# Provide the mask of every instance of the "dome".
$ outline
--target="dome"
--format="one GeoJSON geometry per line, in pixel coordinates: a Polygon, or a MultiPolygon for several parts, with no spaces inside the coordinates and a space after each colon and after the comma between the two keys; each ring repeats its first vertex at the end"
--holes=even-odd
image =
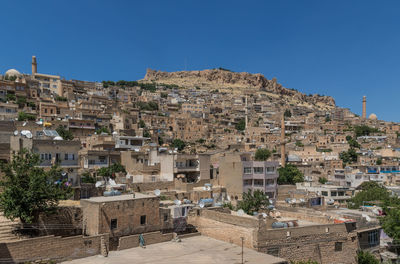
{"type": "Polygon", "coordinates": [[[372,120],[377,120],[377,118],[376,114],[373,113],[369,115],[369,119],[372,120]]]}
{"type": "Polygon", "coordinates": [[[22,76],[20,75],[22,74],[18,71],[14,69],[8,69],[10,70],[6,71],[5,75],[9,77],[13,76],[18,77],[22,76]]]}

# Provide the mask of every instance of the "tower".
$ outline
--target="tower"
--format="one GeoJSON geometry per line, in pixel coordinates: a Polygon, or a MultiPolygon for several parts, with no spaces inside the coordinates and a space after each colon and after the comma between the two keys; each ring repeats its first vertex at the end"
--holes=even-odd
{"type": "Polygon", "coordinates": [[[32,56],[32,75],[36,74],[37,72],[37,63],[36,56],[32,56]]]}
{"type": "Polygon", "coordinates": [[[362,119],[365,120],[366,118],[366,96],[363,96],[362,105],[362,119]]]}
{"type": "Polygon", "coordinates": [[[280,139],[281,149],[281,166],[284,167],[285,167],[286,163],[285,150],[285,127],[284,112],[282,113],[281,122],[281,135],[280,139]]]}
{"type": "Polygon", "coordinates": [[[245,101],[245,128],[247,131],[248,123],[248,101],[247,96],[246,94],[245,101]]]}

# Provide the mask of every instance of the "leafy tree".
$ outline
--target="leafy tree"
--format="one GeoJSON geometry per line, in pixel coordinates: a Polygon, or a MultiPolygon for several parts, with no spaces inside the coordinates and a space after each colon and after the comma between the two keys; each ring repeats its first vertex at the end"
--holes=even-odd
{"type": "Polygon", "coordinates": [[[295,144],[297,147],[304,147],[304,145],[301,141],[297,140],[295,144]]]}
{"type": "Polygon", "coordinates": [[[143,137],[150,138],[151,136],[150,132],[148,130],[144,130],[143,135],[143,137]]]}
{"type": "Polygon", "coordinates": [[[160,146],[164,144],[164,141],[162,137],[160,136],[158,136],[158,143],[160,146]]]}
{"type": "Polygon", "coordinates": [[[326,124],[327,123],[331,121],[331,119],[328,115],[325,119],[326,124]]]}
{"type": "Polygon", "coordinates": [[[96,134],[106,133],[107,134],[111,134],[108,128],[106,127],[102,127],[96,130],[96,134]]]}
{"type": "Polygon", "coordinates": [[[59,126],[56,130],[59,135],[65,140],[73,140],[74,137],[71,131],[67,130],[61,125],[59,125],[59,126]]]}
{"type": "Polygon", "coordinates": [[[246,127],[245,119],[241,119],[235,126],[235,128],[239,131],[244,131],[246,127]]]}
{"type": "Polygon", "coordinates": [[[382,201],[389,200],[390,196],[390,195],[386,188],[373,181],[367,181],[369,182],[364,182],[360,185],[361,191],[357,193],[354,197],[350,199],[349,203],[349,207],[352,208],[357,209],[364,204],[363,203],[363,202],[374,201],[382,201]]]}
{"type": "Polygon", "coordinates": [[[19,108],[23,108],[26,104],[27,100],[26,102],[26,97],[18,97],[16,103],[17,103],[19,108]]]}
{"type": "Polygon", "coordinates": [[[292,115],[291,111],[288,109],[286,109],[284,113],[284,117],[289,117],[289,119],[292,115]]]}
{"type": "Polygon", "coordinates": [[[357,160],[358,155],[354,149],[355,148],[350,148],[348,151],[344,151],[339,154],[339,158],[342,159],[343,163],[344,166],[349,163],[353,163],[358,161],[357,160]]]}
{"type": "Polygon", "coordinates": [[[270,150],[269,150],[265,148],[259,148],[261,149],[257,149],[255,155],[255,160],[258,161],[264,161],[268,160],[268,159],[271,155],[271,154],[270,150]]]}
{"type": "Polygon", "coordinates": [[[125,167],[119,163],[115,163],[108,167],[104,167],[97,170],[97,174],[100,176],[107,178],[113,178],[115,177],[115,173],[117,173],[121,172],[126,173],[125,167]]]}
{"type": "Polygon", "coordinates": [[[146,126],[145,122],[143,120],[139,120],[139,127],[141,128],[145,128],[146,126]]]}
{"type": "Polygon", "coordinates": [[[95,178],[91,176],[89,171],[86,171],[82,173],[81,178],[81,182],[84,183],[95,183],[96,181],[96,179],[95,178]]]}
{"type": "Polygon", "coordinates": [[[64,102],[68,100],[66,97],[58,96],[56,96],[55,99],[55,101],[64,101],[64,102]]]}
{"type": "Polygon", "coordinates": [[[287,164],[286,166],[278,169],[279,175],[278,180],[278,184],[282,185],[285,184],[295,184],[299,182],[303,182],[304,180],[304,175],[296,166],[291,164],[287,164]]]}
{"type": "Polygon", "coordinates": [[[382,158],[378,158],[376,162],[377,165],[382,165],[382,158]]]}
{"type": "Polygon", "coordinates": [[[351,149],[352,148],[359,148],[361,147],[359,143],[354,139],[350,136],[346,136],[346,139],[351,149]]]}
{"type": "Polygon", "coordinates": [[[10,163],[5,164],[1,164],[0,170],[4,174],[0,181],[0,186],[3,190],[0,194],[0,210],[4,212],[4,216],[11,220],[18,218],[24,223],[32,223],[37,222],[40,213],[52,213],[58,204],[59,200],[68,198],[71,194],[71,189],[63,182],[59,180],[62,179],[61,168],[53,166],[50,171],[46,171],[42,168],[37,167],[40,163],[39,155],[31,153],[26,150],[23,150],[17,154],[14,154],[10,163]]]}
{"type": "Polygon", "coordinates": [[[318,264],[318,262],[316,261],[309,260],[307,261],[291,261],[290,264],[318,264]]]}
{"type": "Polygon", "coordinates": [[[179,150],[177,151],[182,151],[186,146],[186,142],[180,139],[174,139],[171,145],[173,148],[177,148],[179,150]]]}
{"type": "Polygon", "coordinates": [[[26,120],[32,121],[36,120],[36,117],[34,115],[25,113],[25,112],[22,111],[18,113],[18,121],[28,121],[26,120]]]}
{"type": "Polygon", "coordinates": [[[355,126],[354,128],[355,136],[357,137],[364,136],[368,136],[373,133],[377,133],[382,132],[379,129],[370,127],[366,125],[361,125],[359,126],[355,126]]]}
{"type": "Polygon", "coordinates": [[[269,199],[265,194],[264,192],[260,190],[256,190],[252,193],[249,189],[247,193],[243,193],[243,197],[242,201],[239,201],[237,208],[237,209],[241,209],[248,214],[252,215],[254,212],[258,212],[261,209],[266,209],[269,204],[269,199]]]}
{"type": "Polygon", "coordinates": [[[359,251],[357,255],[357,263],[360,264],[378,264],[381,262],[375,258],[372,254],[366,251],[359,251]]]}
{"type": "Polygon", "coordinates": [[[7,93],[6,96],[6,100],[9,101],[15,101],[16,99],[16,98],[15,94],[9,93],[7,93]]]}
{"type": "Polygon", "coordinates": [[[329,181],[324,177],[319,177],[319,181],[318,179],[319,183],[324,184],[325,184],[329,181]]]}

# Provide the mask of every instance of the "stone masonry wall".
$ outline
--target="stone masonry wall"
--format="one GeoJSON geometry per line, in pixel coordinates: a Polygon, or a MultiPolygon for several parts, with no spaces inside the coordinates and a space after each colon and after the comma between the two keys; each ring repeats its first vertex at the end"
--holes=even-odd
{"type": "Polygon", "coordinates": [[[107,248],[108,248],[108,234],[103,235],[91,236],[77,236],[64,238],[51,236],[41,237],[6,243],[0,243],[0,262],[5,263],[15,263],[49,259],[60,261],[86,257],[101,254],[101,237],[104,236],[107,248]]]}
{"type": "MultiPolygon", "coordinates": [[[[170,241],[173,237],[173,233],[169,233],[163,234],[160,232],[151,232],[149,233],[144,233],[143,235],[145,242],[146,245],[170,241]]],[[[119,244],[117,250],[122,250],[140,246],[139,245],[139,235],[132,235],[130,236],[124,236],[119,238],[119,244]]]]}

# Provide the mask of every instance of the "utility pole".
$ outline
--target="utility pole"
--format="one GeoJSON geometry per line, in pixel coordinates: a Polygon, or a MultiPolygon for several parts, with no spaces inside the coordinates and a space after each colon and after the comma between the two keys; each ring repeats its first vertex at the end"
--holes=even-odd
{"type": "Polygon", "coordinates": [[[242,258],[241,263],[244,264],[244,254],[243,247],[244,241],[244,237],[241,237],[241,250],[242,248],[241,254],[242,258]]]}

